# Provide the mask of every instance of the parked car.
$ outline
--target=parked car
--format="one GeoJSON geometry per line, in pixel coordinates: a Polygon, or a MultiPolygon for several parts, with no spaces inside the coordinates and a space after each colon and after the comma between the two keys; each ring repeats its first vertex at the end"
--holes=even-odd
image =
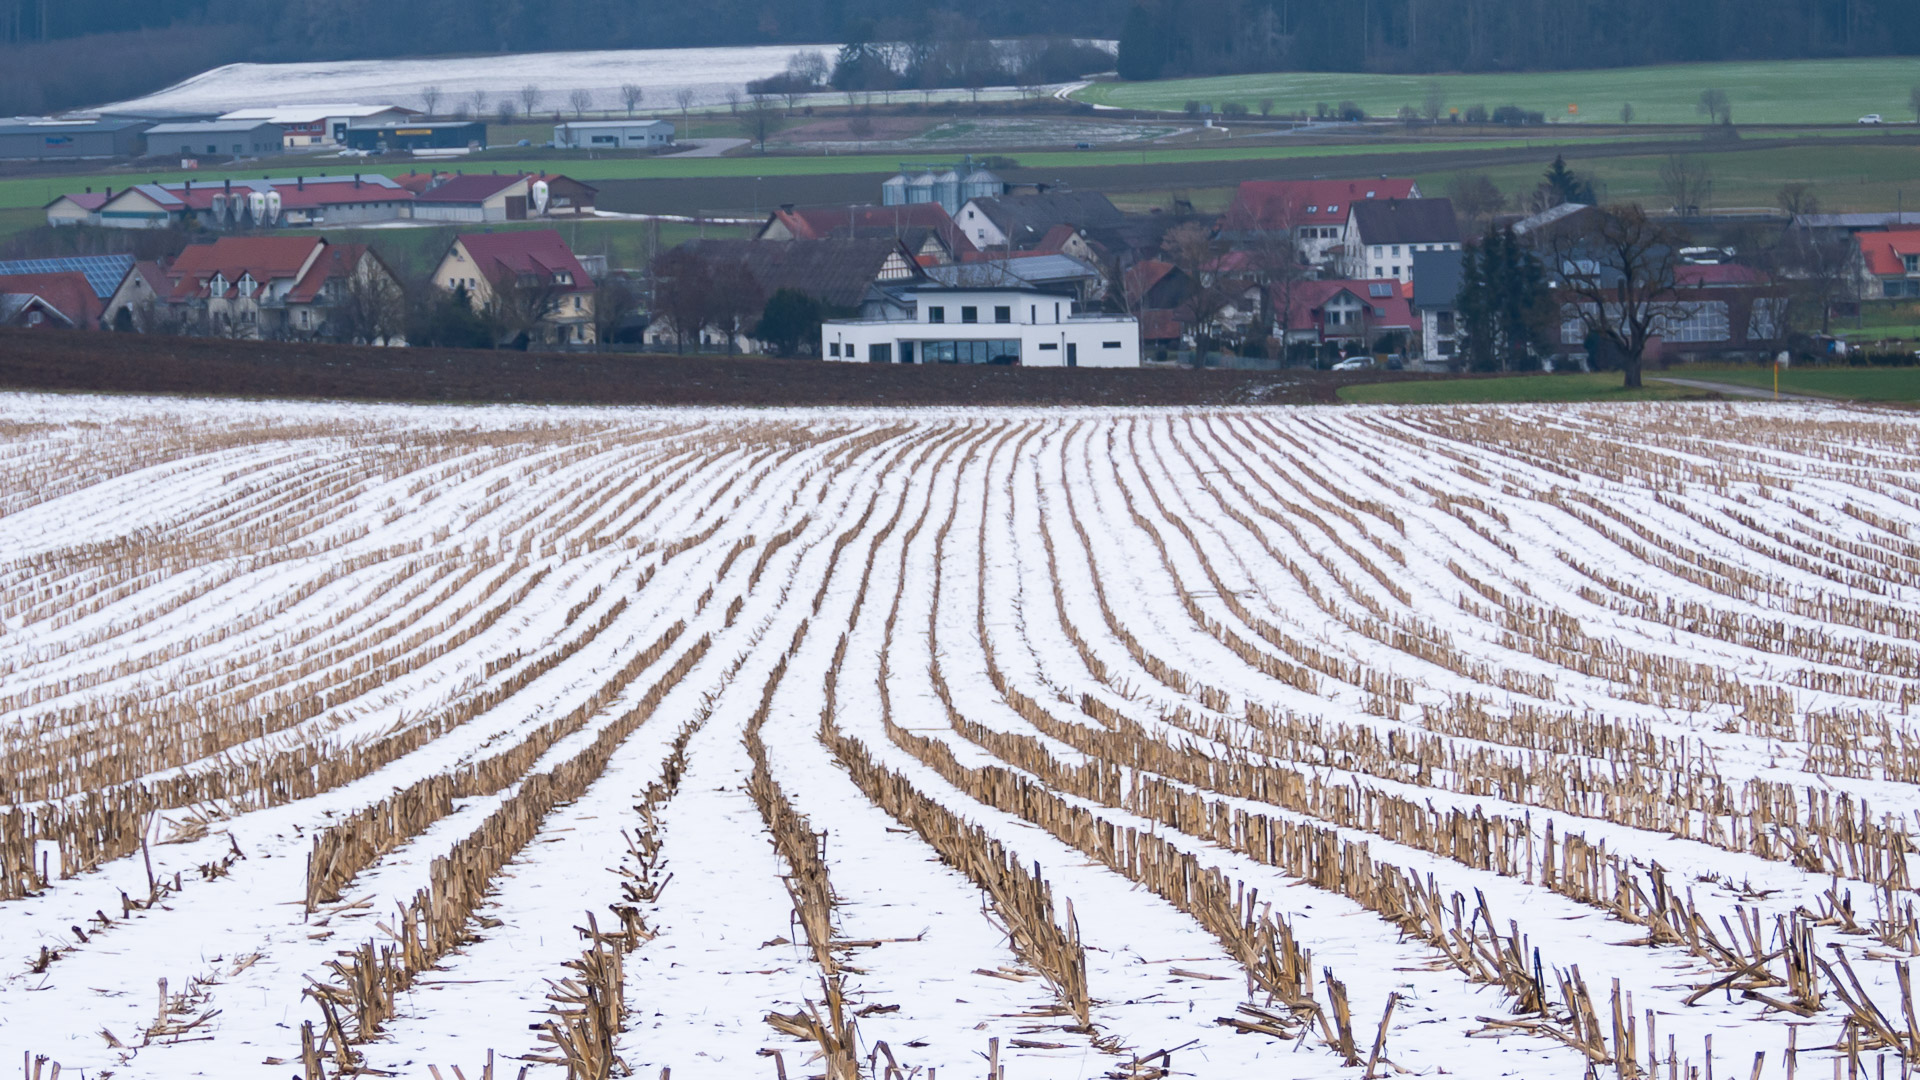
{"type": "Polygon", "coordinates": [[[1334,364],[1331,370],[1338,372],[1366,370],[1372,366],[1371,360],[1363,357],[1355,357],[1334,364]]]}
{"type": "Polygon", "coordinates": [[[1879,125],[1884,122],[1881,114],[1874,113],[1863,116],[1859,119],[1858,123],[1862,125],[1879,125]]]}

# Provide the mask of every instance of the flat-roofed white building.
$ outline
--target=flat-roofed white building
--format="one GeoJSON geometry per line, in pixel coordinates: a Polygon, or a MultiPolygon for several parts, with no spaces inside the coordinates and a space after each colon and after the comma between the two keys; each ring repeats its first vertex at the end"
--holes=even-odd
{"type": "Polygon", "coordinates": [[[643,150],[670,146],[674,143],[675,127],[668,121],[635,119],[612,121],[576,121],[557,124],[554,129],[554,146],[560,149],[638,149],[643,150]]]}
{"type": "Polygon", "coordinates": [[[1139,324],[1132,316],[1075,313],[1071,295],[1018,286],[961,288],[928,285],[901,290],[908,302],[904,318],[832,320],[822,323],[822,356],[828,360],[880,363],[963,363],[1058,367],[1140,367],[1139,324]]]}

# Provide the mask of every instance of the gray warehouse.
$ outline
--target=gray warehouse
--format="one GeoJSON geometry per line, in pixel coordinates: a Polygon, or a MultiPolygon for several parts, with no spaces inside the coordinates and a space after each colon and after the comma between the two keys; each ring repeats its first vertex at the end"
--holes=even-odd
{"type": "Polygon", "coordinates": [[[152,121],[117,119],[79,121],[30,120],[0,123],[0,160],[87,159],[129,158],[140,155],[143,145],[142,136],[152,121]]]}
{"type": "Polygon", "coordinates": [[[283,129],[280,125],[255,121],[204,121],[155,125],[146,132],[148,156],[192,158],[207,156],[241,157],[278,154],[282,151],[283,129]]]}
{"type": "Polygon", "coordinates": [[[675,129],[672,123],[659,120],[626,120],[622,121],[578,121],[562,123],[555,127],[554,142],[557,149],[644,149],[670,146],[674,141],[675,129]]]}

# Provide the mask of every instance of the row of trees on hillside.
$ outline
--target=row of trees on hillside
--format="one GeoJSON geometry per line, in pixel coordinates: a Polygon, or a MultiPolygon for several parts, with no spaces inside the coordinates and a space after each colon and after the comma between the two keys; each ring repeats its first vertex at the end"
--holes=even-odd
{"type": "Polygon", "coordinates": [[[1920,53],[1920,5],[1839,0],[1593,0],[1375,0],[1361,4],[1297,0],[1133,0],[1120,32],[1119,72],[1123,78],[1281,70],[1409,72],[1569,69],[1713,60],[1920,53]]]}

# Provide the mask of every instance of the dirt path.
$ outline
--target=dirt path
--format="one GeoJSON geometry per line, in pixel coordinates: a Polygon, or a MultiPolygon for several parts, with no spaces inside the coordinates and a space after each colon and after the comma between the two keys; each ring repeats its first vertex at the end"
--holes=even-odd
{"type": "Polygon", "coordinates": [[[1776,394],[1772,389],[1702,379],[1655,376],[1652,380],[1676,386],[1712,391],[1741,398],[1805,402],[1831,400],[1813,395],[1782,392],[1776,394]]]}

